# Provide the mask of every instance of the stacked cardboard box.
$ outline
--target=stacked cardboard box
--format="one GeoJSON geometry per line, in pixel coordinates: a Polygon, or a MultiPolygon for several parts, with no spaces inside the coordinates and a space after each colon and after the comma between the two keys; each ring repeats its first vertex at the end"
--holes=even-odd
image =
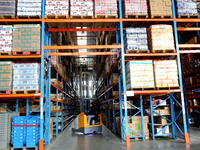
{"type": "Polygon", "coordinates": [[[83,0],[85,1],[81,0],[70,0],[70,14],[72,17],[75,16],[93,16],[93,3],[94,5],[93,0],[83,0]]]}
{"type": "Polygon", "coordinates": [[[24,0],[18,0],[17,5],[17,16],[41,16],[42,8],[42,0],[28,0],[30,1],[24,0]]]}
{"type": "Polygon", "coordinates": [[[19,91],[40,90],[40,64],[36,63],[17,63],[13,64],[13,92],[15,91],[19,91]]]}
{"type": "Polygon", "coordinates": [[[146,28],[126,28],[125,32],[124,33],[124,49],[127,50],[148,50],[147,35],[147,33],[146,28]]]}
{"type": "Polygon", "coordinates": [[[95,0],[95,17],[102,16],[102,15],[105,16],[117,16],[117,0],[95,0]]]}
{"type": "Polygon", "coordinates": [[[13,54],[16,54],[16,52],[36,52],[37,54],[40,53],[40,25],[38,24],[22,24],[20,25],[14,25],[13,36],[13,54]]]}
{"type": "Polygon", "coordinates": [[[6,52],[10,53],[12,50],[12,44],[13,34],[12,36],[13,32],[13,26],[11,25],[0,25],[0,52],[4,52],[8,53],[6,52]]]}
{"type": "Polygon", "coordinates": [[[0,15],[7,16],[8,15],[15,16],[16,8],[16,0],[1,0],[0,3],[0,15]]]}
{"type": "Polygon", "coordinates": [[[4,93],[4,92],[8,94],[11,94],[12,88],[12,78],[13,74],[12,71],[13,73],[12,68],[12,62],[10,61],[0,61],[0,91],[4,93]]]}
{"type": "Polygon", "coordinates": [[[3,106],[7,108],[12,111],[13,111],[13,106],[9,103],[0,103],[2,106],[0,106],[0,112],[10,112],[8,110],[2,107],[3,106]]]}
{"type": "Polygon", "coordinates": [[[50,141],[54,140],[53,139],[53,118],[51,116],[50,123],[50,141]]]}
{"type": "Polygon", "coordinates": [[[171,113],[170,113],[170,108],[169,107],[164,107],[164,108],[155,109],[154,111],[156,111],[154,112],[154,116],[158,116],[158,114],[161,114],[161,115],[170,115],[171,113]],[[157,112],[156,114],[155,112],[157,112]],[[158,114],[157,114],[158,113],[158,114]]]}
{"type": "Polygon", "coordinates": [[[64,15],[68,16],[69,14],[69,0],[60,0],[54,1],[50,0],[46,0],[46,4],[45,13],[47,15],[64,15]]]}
{"type": "Polygon", "coordinates": [[[166,60],[162,61],[154,61],[154,69],[155,77],[156,87],[177,87],[179,86],[178,79],[178,73],[176,60],[166,60]]]}
{"type": "Polygon", "coordinates": [[[126,77],[127,89],[140,88],[154,88],[154,81],[153,66],[153,62],[150,60],[146,61],[130,61],[126,66],[126,77]]]}
{"type": "Polygon", "coordinates": [[[149,5],[149,9],[151,18],[160,17],[171,17],[171,19],[173,15],[172,14],[172,5],[171,0],[148,0],[149,5]]]}
{"type": "Polygon", "coordinates": [[[105,60],[105,73],[107,74],[110,70],[111,69],[110,62],[110,56],[108,56],[105,60]]]}
{"type": "Polygon", "coordinates": [[[149,48],[152,52],[156,52],[158,50],[170,50],[174,51],[175,48],[174,43],[174,39],[172,27],[171,25],[152,25],[148,30],[148,38],[149,48]]]}
{"type": "Polygon", "coordinates": [[[117,73],[112,73],[110,77],[110,85],[112,85],[118,83],[118,77],[119,77],[117,73]]]}
{"type": "Polygon", "coordinates": [[[179,17],[183,15],[189,15],[187,16],[194,15],[198,15],[197,5],[196,0],[176,0],[177,15],[179,15],[179,17]]]}
{"type": "Polygon", "coordinates": [[[124,16],[126,17],[134,15],[133,16],[147,15],[148,12],[147,7],[147,1],[145,0],[125,0],[123,4],[124,12],[124,16]]]}
{"type": "Polygon", "coordinates": [[[159,127],[155,128],[157,135],[162,135],[160,136],[164,135],[168,135],[170,133],[169,130],[169,126],[165,127],[159,127]]]}

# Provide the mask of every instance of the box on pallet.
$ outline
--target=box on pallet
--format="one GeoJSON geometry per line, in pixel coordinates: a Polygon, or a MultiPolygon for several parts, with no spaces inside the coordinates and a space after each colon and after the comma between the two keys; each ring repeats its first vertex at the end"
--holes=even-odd
{"type": "Polygon", "coordinates": [[[178,17],[186,15],[190,16],[191,15],[198,15],[197,5],[196,0],[176,0],[176,6],[177,10],[176,10],[178,17]]]}
{"type": "Polygon", "coordinates": [[[159,127],[155,128],[156,132],[157,133],[159,133],[156,135],[163,135],[171,133],[169,131],[169,126],[165,127],[159,127]]]}
{"type": "Polygon", "coordinates": [[[171,0],[148,0],[149,11],[151,18],[159,17],[161,18],[166,17],[170,17],[171,19],[173,15],[172,14],[172,5],[171,0]]]}
{"type": "Polygon", "coordinates": [[[93,8],[94,6],[94,2],[91,0],[84,1],[82,0],[70,0],[70,15],[73,16],[93,16],[94,10],[93,12],[94,8],[93,8]]]}
{"type": "Polygon", "coordinates": [[[46,0],[45,11],[45,15],[64,15],[68,16],[69,14],[69,0],[57,0],[59,1],[46,0]]]}
{"type": "Polygon", "coordinates": [[[40,31],[41,29],[39,24],[22,24],[20,25],[14,25],[13,34],[13,52],[25,52],[23,51],[32,52],[40,52],[40,31]]]}
{"type": "Polygon", "coordinates": [[[15,16],[16,8],[16,0],[1,0],[0,3],[0,16],[13,16],[14,17],[15,16]]]}
{"type": "Polygon", "coordinates": [[[179,86],[178,77],[178,72],[176,60],[165,60],[161,61],[154,61],[154,69],[155,77],[156,87],[177,87],[179,86]]]}
{"type": "Polygon", "coordinates": [[[13,33],[13,26],[11,25],[0,25],[0,53],[4,52],[10,54],[8,53],[12,51],[13,33]]]}
{"type": "Polygon", "coordinates": [[[140,88],[154,88],[154,79],[153,68],[153,64],[151,60],[147,60],[149,61],[130,61],[126,66],[126,75],[127,89],[140,88]]]}
{"type": "Polygon", "coordinates": [[[163,50],[165,53],[165,50],[171,50],[173,53],[175,49],[174,43],[174,39],[172,27],[171,25],[151,25],[149,29],[148,30],[148,38],[149,50],[154,53],[156,53],[157,50],[163,50]]]}

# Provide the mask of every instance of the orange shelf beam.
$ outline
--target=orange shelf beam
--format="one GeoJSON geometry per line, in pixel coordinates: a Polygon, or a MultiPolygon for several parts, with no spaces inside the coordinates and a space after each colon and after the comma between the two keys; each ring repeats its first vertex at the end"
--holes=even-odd
{"type": "Polygon", "coordinates": [[[176,18],[175,21],[178,22],[200,22],[200,18],[176,18]]]}
{"type": "Polygon", "coordinates": [[[6,94],[8,95],[4,94],[5,95],[0,95],[0,98],[40,98],[41,97],[41,93],[38,93],[34,94],[6,94]]]}
{"type": "Polygon", "coordinates": [[[2,55],[1,54],[0,59],[4,59],[15,58],[17,59],[22,58],[40,58],[43,56],[41,55],[2,55]]]}
{"type": "Polygon", "coordinates": [[[63,50],[70,49],[68,50],[75,49],[114,49],[121,48],[121,45],[82,45],[70,46],[66,45],[64,46],[43,46],[44,51],[45,50],[56,49],[65,49],[63,50]]]}
{"type": "Polygon", "coordinates": [[[140,56],[142,57],[143,56],[177,56],[177,53],[125,53],[124,56],[129,57],[134,56],[138,56],[136,57],[140,56]]]}
{"type": "Polygon", "coordinates": [[[200,48],[200,44],[179,44],[179,48],[200,48]]]}
{"type": "Polygon", "coordinates": [[[135,18],[137,19],[133,18],[134,19],[130,18],[132,19],[128,18],[126,19],[122,19],[123,22],[162,22],[171,21],[171,22],[175,20],[172,18],[135,18]]]}
{"type": "Polygon", "coordinates": [[[186,28],[182,27],[178,27],[177,30],[178,31],[200,31],[200,28],[194,27],[196,28],[192,27],[184,27],[186,28]]]}
{"type": "Polygon", "coordinates": [[[80,52],[71,53],[65,52],[67,53],[48,53],[50,57],[51,56],[92,56],[107,55],[117,55],[117,52],[82,52],[78,53],[80,52]]]}
{"type": "Polygon", "coordinates": [[[60,103],[63,103],[63,101],[54,99],[51,98],[51,102],[52,101],[60,103]]]}
{"type": "MultiPolygon", "coordinates": [[[[48,31],[51,32],[71,32],[86,31],[92,31],[96,32],[101,31],[116,31],[116,28],[49,28],[48,31]]],[[[124,31],[126,28],[123,28],[124,31]]],[[[117,29],[120,30],[120,29],[121,28],[117,29]]]]}
{"type": "Polygon", "coordinates": [[[112,18],[114,19],[44,19],[44,22],[49,23],[111,23],[120,22],[120,19],[116,18],[117,19],[112,18]]]}
{"type": "Polygon", "coordinates": [[[196,53],[200,53],[200,50],[180,50],[180,52],[179,50],[180,54],[185,54],[196,53]]]}
{"type": "Polygon", "coordinates": [[[42,19],[0,19],[0,22],[42,22],[42,19]]]}
{"type": "Polygon", "coordinates": [[[53,110],[55,111],[50,111],[53,112],[61,112],[63,110],[53,110]]]}

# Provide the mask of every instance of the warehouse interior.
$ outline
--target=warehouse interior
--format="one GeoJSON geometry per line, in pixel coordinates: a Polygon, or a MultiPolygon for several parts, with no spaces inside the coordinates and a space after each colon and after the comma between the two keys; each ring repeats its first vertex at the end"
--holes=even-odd
{"type": "Polygon", "coordinates": [[[200,139],[200,105],[199,98],[200,88],[199,30],[200,1],[196,0],[142,0],[60,0],[53,1],[47,0],[41,0],[25,2],[21,0],[0,0],[0,150],[29,149],[44,150],[91,150],[95,149],[100,150],[107,149],[111,150],[140,149],[148,150],[155,149],[166,149],[197,150],[200,139]]]}

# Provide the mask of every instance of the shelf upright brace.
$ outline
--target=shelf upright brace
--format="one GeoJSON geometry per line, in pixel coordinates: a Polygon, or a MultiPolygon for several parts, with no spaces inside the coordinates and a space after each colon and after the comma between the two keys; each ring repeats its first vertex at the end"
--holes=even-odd
{"type": "MultiPolygon", "coordinates": [[[[57,109],[56,114],[56,137],[58,137],[58,101],[56,103],[56,111],[57,109]]],[[[56,100],[58,100],[58,90],[56,87],[56,100]]],[[[58,73],[56,73],[56,78],[58,81],[58,73]]]]}
{"type": "Polygon", "coordinates": [[[179,82],[181,90],[181,95],[182,111],[183,120],[184,132],[184,139],[186,144],[190,144],[188,131],[187,130],[186,114],[184,98],[183,84],[182,77],[182,74],[181,63],[179,50],[178,39],[177,26],[176,21],[176,17],[175,4],[174,0],[172,0],[172,5],[173,19],[174,17],[173,23],[174,27],[173,28],[174,30],[175,42],[177,54],[177,60],[178,68],[179,82]]]}
{"type": "Polygon", "coordinates": [[[142,139],[145,140],[144,129],[144,122],[143,117],[144,119],[143,114],[143,99],[141,94],[140,97],[140,106],[141,116],[142,130],[142,139]]]}
{"type": "Polygon", "coordinates": [[[26,115],[28,118],[29,114],[29,98],[27,98],[26,101],[26,115]]]}
{"type": "Polygon", "coordinates": [[[170,93],[170,102],[171,114],[172,128],[172,135],[173,139],[177,139],[176,130],[175,118],[175,114],[174,111],[175,113],[174,107],[173,94],[174,93],[170,93]]]}
{"type": "Polygon", "coordinates": [[[126,83],[125,68],[125,64],[124,49],[123,33],[123,28],[122,13],[122,0],[119,0],[119,8],[120,28],[121,45],[121,53],[122,69],[122,73],[123,85],[123,89],[124,97],[123,95],[124,100],[124,104],[125,108],[124,106],[125,110],[124,108],[125,113],[124,111],[125,119],[125,128],[126,128],[125,132],[126,146],[129,147],[130,147],[130,138],[128,128],[128,119],[127,106],[127,102],[126,87],[126,83]]]}
{"type": "Polygon", "coordinates": [[[151,116],[151,120],[152,132],[152,136],[154,141],[155,139],[155,135],[154,122],[154,115],[153,117],[154,113],[153,114],[154,109],[152,103],[153,99],[152,98],[152,94],[150,94],[150,106],[151,116]]]}
{"type": "MultiPolygon", "coordinates": [[[[63,131],[63,111],[65,111],[63,110],[63,102],[61,103],[61,131],[63,131]]],[[[61,79],[61,82],[63,82],[64,83],[64,80],[63,79],[61,79]]],[[[63,101],[63,100],[62,100],[63,101]]]]}
{"type": "MultiPolygon", "coordinates": [[[[109,124],[109,129],[111,129],[111,118],[110,113],[111,115],[110,110],[110,101],[108,101],[108,116],[109,124]]],[[[108,90],[110,85],[109,84],[109,78],[107,78],[107,88],[108,90]]],[[[109,91],[107,91],[108,100],[110,99],[109,91]]]]}
{"type": "Polygon", "coordinates": [[[16,97],[16,111],[15,109],[16,113],[18,113],[19,101],[18,97],[17,99],[16,97]]]}

